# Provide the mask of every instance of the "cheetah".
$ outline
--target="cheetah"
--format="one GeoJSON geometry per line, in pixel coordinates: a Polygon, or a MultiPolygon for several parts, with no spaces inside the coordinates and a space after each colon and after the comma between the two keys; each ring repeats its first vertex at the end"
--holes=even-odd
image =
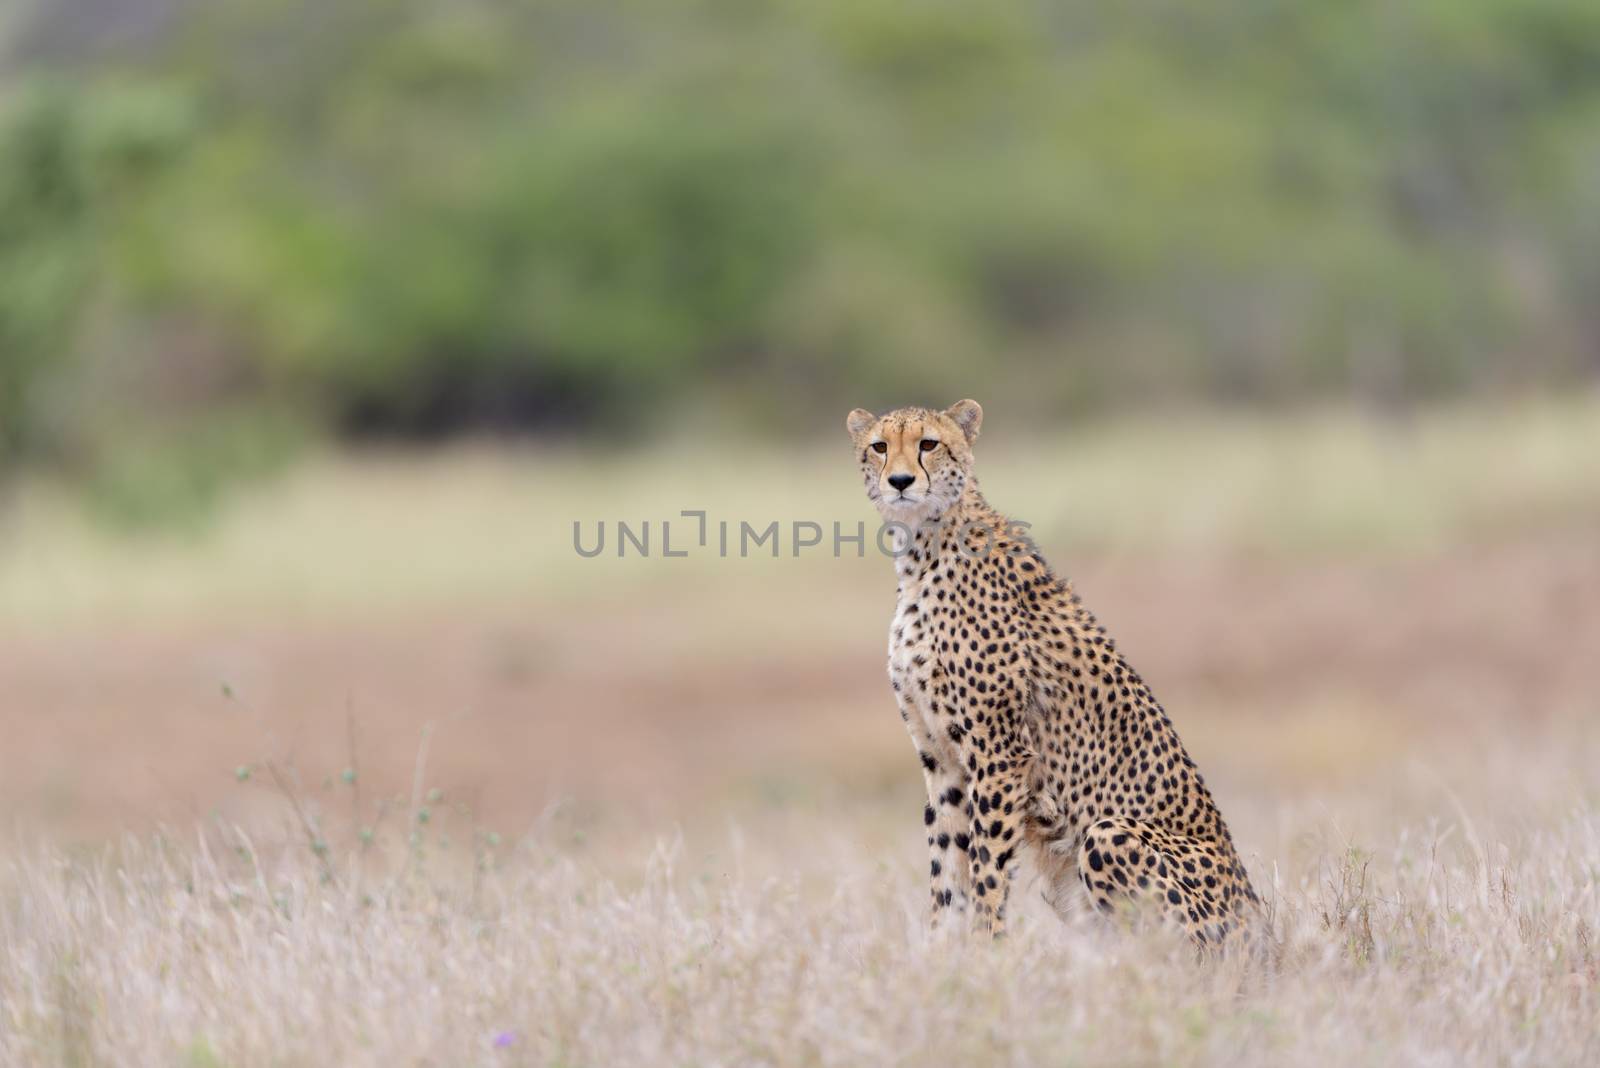
{"type": "Polygon", "coordinates": [[[908,406],[880,416],[857,408],[846,419],[868,493],[893,537],[898,584],[888,648],[888,677],[924,772],[933,924],[962,912],[979,931],[1002,934],[1010,885],[1020,851],[1027,851],[1045,877],[1046,897],[1064,915],[1074,875],[1098,909],[1173,923],[1204,950],[1246,940],[1260,905],[1219,810],[1164,710],[1066,580],[1056,576],[1019,524],[990,508],[973,474],[973,448],[983,417],[979,403],[964,399],[943,411],[908,406]]]}

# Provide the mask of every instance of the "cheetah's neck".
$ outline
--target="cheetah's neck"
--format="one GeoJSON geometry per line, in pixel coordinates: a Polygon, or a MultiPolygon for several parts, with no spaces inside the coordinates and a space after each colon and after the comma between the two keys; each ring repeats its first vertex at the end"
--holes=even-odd
{"type": "Polygon", "coordinates": [[[1001,538],[1013,529],[1013,521],[994,509],[983,496],[974,477],[969,479],[957,504],[945,512],[910,526],[901,526],[894,530],[892,543],[895,553],[896,569],[903,590],[908,586],[907,579],[915,580],[922,577],[938,559],[959,555],[965,542],[970,553],[983,540],[1001,538]]]}

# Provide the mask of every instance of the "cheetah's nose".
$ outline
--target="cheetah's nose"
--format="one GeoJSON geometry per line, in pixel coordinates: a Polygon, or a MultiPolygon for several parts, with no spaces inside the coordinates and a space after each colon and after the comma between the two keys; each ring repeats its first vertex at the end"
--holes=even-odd
{"type": "Polygon", "coordinates": [[[915,481],[915,476],[911,474],[896,474],[888,477],[887,482],[895,489],[902,492],[915,481]]]}

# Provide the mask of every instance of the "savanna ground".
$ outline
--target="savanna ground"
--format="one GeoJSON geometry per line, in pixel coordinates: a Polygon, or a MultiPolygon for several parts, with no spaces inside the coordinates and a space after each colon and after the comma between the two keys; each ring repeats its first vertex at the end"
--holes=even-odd
{"type": "Polygon", "coordinates": [[[1271,959],[1205,964],[1158,936],[1115,935],[1085,911],[1059,923],[1023,875],[1015,933],[998,946],[925,935],[920,781],[882,673],[893,582],[888,560],[812,550],[779,558],[660,557],[659,520],[704,507],[712,522],[870,519],[843,441],[809,448],[670,442],[644,455],[478,449],[420,457],[329,455],[234,499],[212,529],[127,536],[88,526],[63,490],[29,483],[14,495],[0,548],[0,801],[13,822],[0,879],[0,1058],[12,1064],[687,1064],[1600,1063],[1600,403],[1591,397],[1374,422],[1354,415],[1133,421],[1052,436],[1030,435],[991,411],[978,468],[992,502],[1024,519],[1158,691],[1217,796],[1274,918],[1271,959]],[[571,523],[655,522],[652,559],[578,558],[571,523]]]}

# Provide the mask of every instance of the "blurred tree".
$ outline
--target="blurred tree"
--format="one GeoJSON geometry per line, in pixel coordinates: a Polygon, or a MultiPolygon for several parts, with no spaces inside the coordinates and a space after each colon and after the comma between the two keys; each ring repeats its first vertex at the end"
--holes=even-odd
{"type": "Polygon", "coordinates": [[[0,120],[0,470],[37,444],[48,416],[43,394],[48,377],[65,356],[93,265],[89,245],[89,183],[78,117],[69,98],[60,92],[40,89],[13,101],[0,120]]]}
{"type": "Polygon", "coordinates": [[[103,280],[79,386],[92,392],[110,349],[135,351],[123,364],[170,382],[177,337],[228,391],[175,391],[196,407],[293,407],[347,433],[434,434],[471,428],[633,427],[708,395],[755,416],[812,426],[838,406],[976,391],[1038,414],[1161,397],[1281,402],[1343,394],[1387,403],[1523,380],[1555,385],[1594,371],[1600,338],[1594,307],[1600,111],[1600,8],[1587,0],[1433,0],[1310,5],[1265,0],[997,3],[979,12],[946,0],[756,0],[750,3],[559,0],[231,0],[153,3],[114,37],[85,29],[99,0],[54,0],[21,70],[72,75],[73,91],[9,107],[0,175],[0,417],[13,452],[52,417],[43,384],[71,345],[92,276],[103,280]],[[124,130],[109,155],[86,130],[124,130]]]}

